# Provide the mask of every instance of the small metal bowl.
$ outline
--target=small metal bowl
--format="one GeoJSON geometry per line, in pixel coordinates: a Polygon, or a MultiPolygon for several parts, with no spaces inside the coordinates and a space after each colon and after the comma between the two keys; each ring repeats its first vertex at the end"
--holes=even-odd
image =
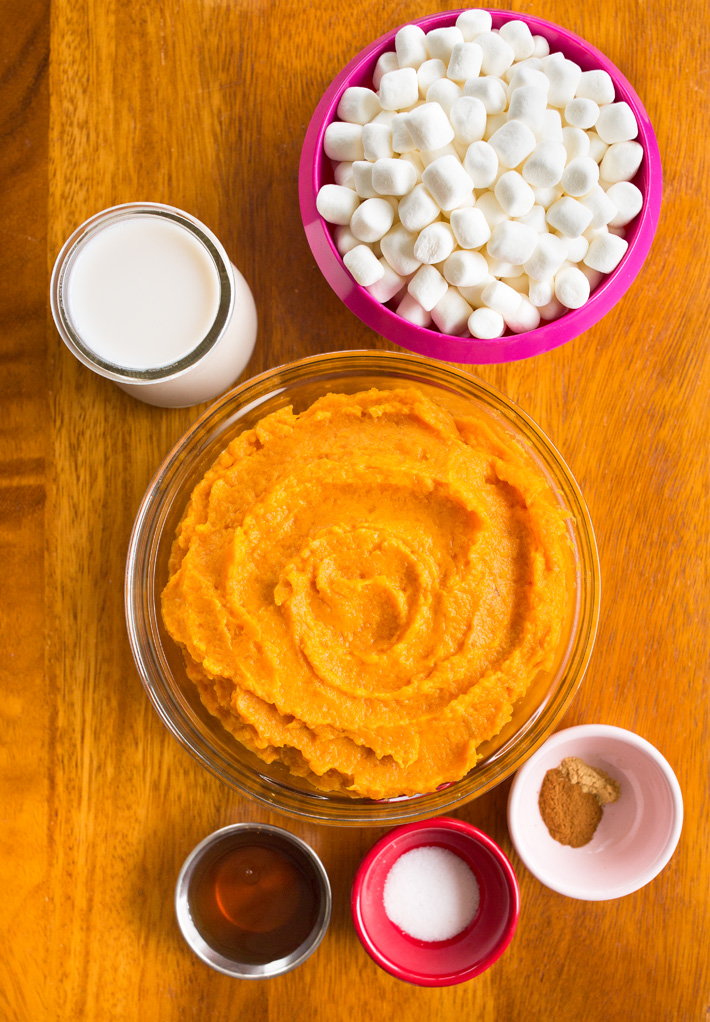
{"type": "Polygon", "coordinates": [[[178,923],[188,945],[202,961],[219,972],[239,979],[268,979],[288,972],[300,965],[314,952],[325,935],[330,920],[332,900],[328,876],[318,856],[303,840],[280,828],[264,824],[241,823],[228,826],[212,833],[196,846],[184,862],[176,884],[175,906],[178,923]],[[260,845],[285,852],[310,886],[315,902],[315,917],[312,927],[295,949],[265,962],[242,961],[223,947],[219,947],[204,924],[196,900],[197,891],[208,870],[227,854],[247,845],[260,845]]]}

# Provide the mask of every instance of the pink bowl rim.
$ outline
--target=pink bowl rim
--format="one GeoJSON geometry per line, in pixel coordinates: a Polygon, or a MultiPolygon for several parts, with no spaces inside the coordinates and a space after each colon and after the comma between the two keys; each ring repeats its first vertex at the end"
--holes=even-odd
{"type": "Polygon", "coordinates": [[[451,986],[475,978],[493,965],[509,946],[516,930],[520,914],[520,892],[518,880],[512,865],[500,846],[487,834],[472,824],[452,817],[441,816],[407,824],[394,828],[377,841],[363,859],[356,873],[351,892],[351,912],[356,933],[365,950],[376,964],[395,977],[415,985],[434,987],[451,986]],[[363,889],[366,877],[379,856],[394,840],[403,835],[424,832],[432,829],[454,831],[476,842],[486,848],[493,856],[500,868],[511,898],[511,908],[503,936],[483,961],[472,967],[435,977],[418,973],[394,963],[382,954],[371,939],[363,921],[362,912],[363,889]]]}
{"type": "MultiPolygon", "coordinates": [[[[635,222],[634,236],[618,267],[598,286],[584,306],[534,330],[490,340],[456,337],[411,324],[377,301],[349,275],[334,244],[328,227],[316,209],[320,162],[326,125],[334,118],[341,94],[351,78],[376,53],[391,48],[400,26],[384,34],[360,51],[331,82],[318,104],[306,131],[299,164],[299,203],[306,236],[314,258],[330,286],[349,309],[369,327],[408,350],[440,360],[468,364],[494,364],[522,359],[549,351],[575,338],[599,322],[624,295],[640,271],[650,250],[659,219],[662,195],[662,169],[658,143],[649,117],[638,95],[623,74],[601,51],[568,29],[534,16],[511,11],[489,9],[495,28],[510,20],[524,21],[535,34],[559,36],[566,47],[581,48],[588,60],[609,73],[614,83],[617,101],[622,98],[632,107],[639,126],[639,139],[644,149],[645,178],[644,205],[635,222]]],[[[462,8],[410,20],[404,24],[417,24],[425,30],[454,23],[462,8]]]]}

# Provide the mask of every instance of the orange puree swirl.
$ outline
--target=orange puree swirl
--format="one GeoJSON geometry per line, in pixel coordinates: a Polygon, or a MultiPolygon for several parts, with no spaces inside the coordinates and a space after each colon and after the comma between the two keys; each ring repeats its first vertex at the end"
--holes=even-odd
{"type": "Polygon", "coordinates": [[[473,416],[458,419],[415,389],[327,395],[298,416],[289,407],[268,416],[232,441],[194,490],[175,539],[161,605],[165,626],[184,652],[187,670],[207,707],[240,742],[266,762],[279,761],[318,788],[378,799],[427,792],[464,776],[476,763],[478,746],[498,733],[538,672],[551,667],[567,610],[567,573],[571,559],[564,512],[534,460],[492,419],[473,416]]]}

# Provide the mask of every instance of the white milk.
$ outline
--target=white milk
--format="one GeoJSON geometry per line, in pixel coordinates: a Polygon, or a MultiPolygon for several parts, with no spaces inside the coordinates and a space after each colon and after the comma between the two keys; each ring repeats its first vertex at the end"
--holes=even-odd
{"type": "Polygon", "coordinates": [[[51,294],[52,313],[63,340],[78,359],[97,373],[113,380],[124,390],[149,403],[169,407],[185,406],[211,399],[229,387],[243,371],[253,351],[257,327],[256,308],[247,283],[228,258],[217,238],[197,219],[175,208],[153,203],[132,203],[103,211],[81,225],[67,241],[57,259],[52,277],[51,294]]]}
{"type": "Polygon", "coordinates": [[[200,241],[178,224],[158,217],[137,216],[111,225],[89,238],[76,257],[65,285],[65,298],[69,315],[79,337],[96,355],[118,367],[134,370],[143,370],[169,365],[186,356],[205,338],[215,320],[220,300],[220,281],[214,261],[200,241]]]}

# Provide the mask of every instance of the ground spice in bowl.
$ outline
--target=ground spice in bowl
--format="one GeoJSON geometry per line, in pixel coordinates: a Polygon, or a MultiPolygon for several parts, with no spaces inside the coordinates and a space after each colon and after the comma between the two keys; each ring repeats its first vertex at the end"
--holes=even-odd
{"type": "Polygon", "coordinates": [[[603,806],[616,801],[621,793],[619,783],[602,770],[591,767],[578,757],[566,757],[557,768],[546,771],[541,788],[538,802],[541,815],[552,837],[561,844],[577,848],[590,842],[602,818],[603,806]]]}

